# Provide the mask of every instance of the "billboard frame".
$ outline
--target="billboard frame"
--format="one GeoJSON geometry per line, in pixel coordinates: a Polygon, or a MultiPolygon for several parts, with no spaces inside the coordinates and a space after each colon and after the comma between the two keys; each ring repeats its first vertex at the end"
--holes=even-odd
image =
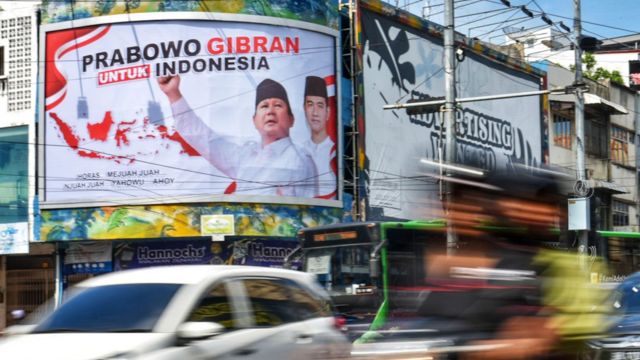
{"type": "MultiPolygon", "coordinates": [[[[341,90],[341,81],[336,81],[336,113],[337,159],[337,195],[335,200],[282,196],[206,194],[196,196],[192,195],[156,197],[116,200],[84,201],[46,201],[46,165],[45,137],[46,133],[45,90],[45,61],[39,61],[38,67],[37,110],[37,120],[40,124],[37,134],[40,140],[37,144],[38,171],[40,175],[37,180],[39,205],[43,209],[81,208],[107,206],[165,204],[216,202],[282,204],[336,207],[343,208],[343,191],[344,167],[342,161],[344,151],[342,141],[343,133],[341,116],[342,106],[340,99],[341,90]]],[[[157,13],[122,14],[88,18],[41,25],[40,28],[39,51],[38,55],[40,59],[46,59],[46,44],[47,34],[51,32],[98,25],[136,23],[152,21],[204,21],[246,23],[294,28],[327,35],[333,38],[335,56],[334,60],[336,80],[341,79],[340,31],[332,28],[303,21],[264,16],[221,13],[183,12],[157,13]]]]}

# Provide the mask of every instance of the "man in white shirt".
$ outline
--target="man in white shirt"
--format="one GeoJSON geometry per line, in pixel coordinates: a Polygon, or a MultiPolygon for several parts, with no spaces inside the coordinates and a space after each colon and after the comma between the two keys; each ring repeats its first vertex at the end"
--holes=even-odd
{"type": "Polygon", "coordinates": [[[327,88],[326,82],[321,77],[313,76],[307,76],[305,83],[304,106],[306,120],[311,131],[311,138],[304,143],[304,147],[309,153],[313,159],[318,172],[319,188],[319,193],[317,197],[327,199],[335,199],[337,191],[336,147],[329,135],[327,131],[327,125],[330,115],[331,110],[329,106],[327,88]]]}
{"type": "Polygon", "coordinates": [[[256,88],[255,113],[253,117],[254,125],[261,137],[261,142],[247,141],[240,145],[232,141],[226,136],[220,135],[204,123],[195,113],[183,97],[179,88],[180,76],[158,77],[159,87],[167,96],[171,104],[176,130],[185,140],[216,168],[233,180],[224,193],[302,197],[315,197],[318,192],[317,174],[313,161],[308,154],[296,148],[289,137],[289,132],[294,122],[294,117],[291,111],[286,91],[282,85],[270,79],[263,80],[256,88]]]}

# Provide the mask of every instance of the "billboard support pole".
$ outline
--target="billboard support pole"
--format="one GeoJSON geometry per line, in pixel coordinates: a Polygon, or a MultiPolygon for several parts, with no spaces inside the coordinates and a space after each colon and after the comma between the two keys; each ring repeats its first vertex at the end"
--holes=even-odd
{"type": "MultiPolygon", "coordinates": [[[[533,91],[525,92],[480,96],[454,99],[456,104],[470,102],[474,102],[494,100],[517,98],[518,97],[536,96],[548,94],[567,94],[575,91],[576,86],[567,86],[569,87],[546,90],[533,91]]],[[[444,105],[446,101],[444,100],[431,100],[427,101],[415,101],[404,103],[389,104],[383,106],[383,110],[406,108],[404,109],[421,108],[430,108],[439,105],[444,105]]],[[[582,92],[588,92],[590,88],[586,87],[582,87],[582,92]]]]}
{"type": "MultiPolygon", "coordinates": [[[[583,186],[578,186],[578,184],[584,185],[586,180],[585,165],[584,142],[585,131],[584,124],[584,96],[582,87],[578,85],[583,84],[582,63],[582,50],[580,46],[581,28],[581,7],[580,0],[574,0],[574,34],[576,41],[575,48],[575,93],[576,97],[575,102],[576,143],[576,154],[577,188],[583,188],[583,186]]],[[[585,230],[578,230],[579,241],[578,252],[585,255],[588,247],[588,232],[585,230]]]]}
{"type": "Polygon", "coordinates": [[[350,49],[351,53],[349,66],[350,78],[352,85],[352,91],[354,95],[351,106],[351,113],[352,131],[348,134],[351,138],[352,182],[353,200],[354,198],[352,214],[353,218],[357,221],[365,221],[365,215],[362,210],[363,205],[360,199],[358,142],[359,133],[357,116],[358,116],[357,104],[361,101],[358,95],[358,88],[356,72],[356,62],[355,58],[358,54],[357,40],[355,32],[357,19],[357,1],[348,1],[349,25],[349,35],[350,49]]]}
{"type": "MultiPolygon", "coordinates": [[[[445,83],[445,93],[444,116],[446,132],[445,133],[445,160],[447,164],[454,164],[455,162],[455,96],[455,58],[454,7],[453,0],[445,0],[444,33],[444,61],[445,83]]],[[[457,238],[452,225],[447,223],[447,255],[455,254],[458,245],[457,238]]],[[[449,213],[452,203],[452,183],[447,183],[446,192],[445,211],[449,213]]],[[[447,169],[447,176],[452,174],[447,169]]]]}

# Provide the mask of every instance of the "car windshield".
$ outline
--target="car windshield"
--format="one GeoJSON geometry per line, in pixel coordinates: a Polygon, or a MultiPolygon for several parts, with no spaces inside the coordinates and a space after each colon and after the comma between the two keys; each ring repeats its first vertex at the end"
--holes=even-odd
{"type": "Polygon", "coordinates": [[[34,329],[33,333],[72,332],[150,332],[167,305],[181,285],[177,284],[124,284],[116,285],[82,288],[78,291],[45,319],[34,329]]]}

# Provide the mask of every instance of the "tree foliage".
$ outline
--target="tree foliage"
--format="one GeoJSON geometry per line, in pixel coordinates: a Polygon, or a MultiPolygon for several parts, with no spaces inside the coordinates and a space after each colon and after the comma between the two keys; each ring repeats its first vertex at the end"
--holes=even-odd
{"type": "MultiPolygon", "coordinates": [[[[584,69],[583,74],[585,77],[595,81],[599,81],[609,79],[611,82],[623,85],[624,83],[622,76],[619,71],[615,70],[614,71],[610,71],[602,67],[597,67],[597,61],[593,53],[585,52],[582,57],[582,61],[584,69]]],[[[575,70],[575,66],[573,64],[570,68],[571,70],[575,70]]]]}

